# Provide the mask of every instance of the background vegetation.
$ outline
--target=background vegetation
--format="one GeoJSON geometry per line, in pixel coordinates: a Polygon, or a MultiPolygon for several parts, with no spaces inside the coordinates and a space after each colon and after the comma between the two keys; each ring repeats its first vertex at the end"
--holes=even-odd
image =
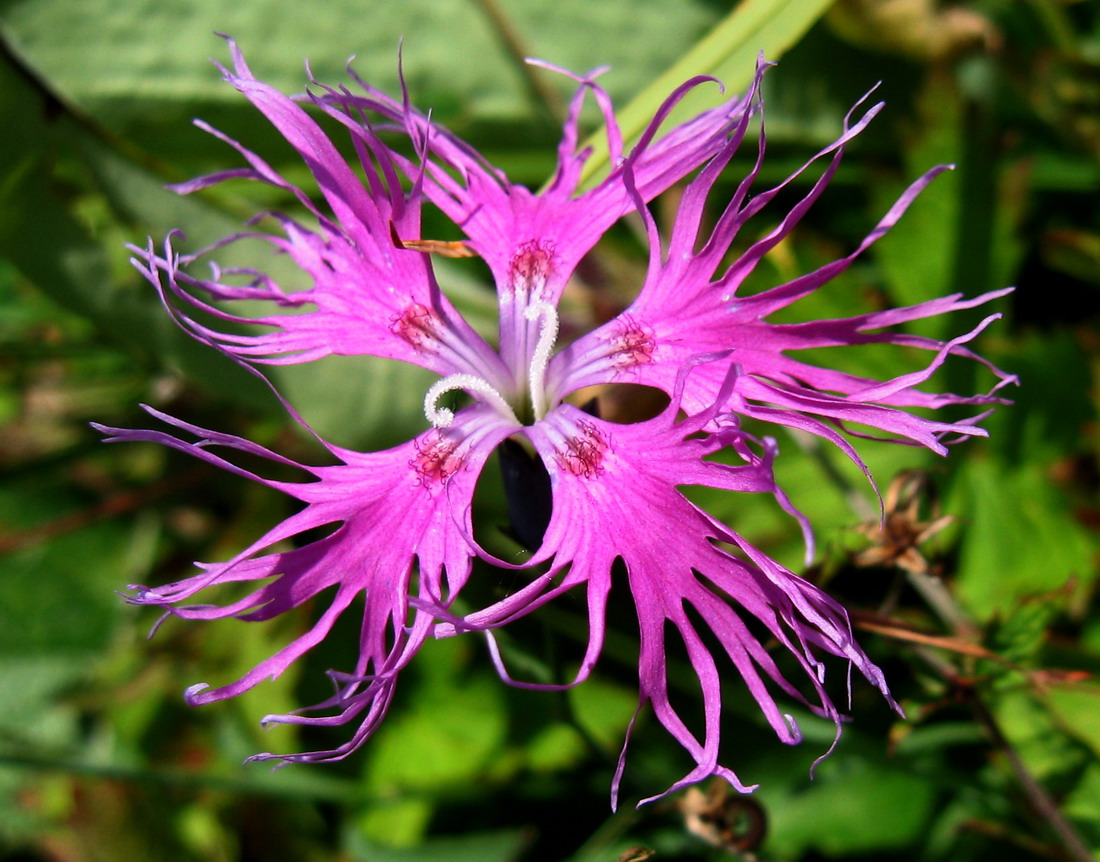
{"type": "MultiPolygon", "coordinates": [[[[310,3],[110,0],[0,1],[0,609],[0,859],[69,861],[268,860],[375,862],[662,859],[1100,859],[1100,616],[1097,612],[1098,483],[1096,414],[1100,291],[1100,9],[1073,0],[750,0],[736,10],[718,0],[423,0],[310,3]],[[783,62],[767,76],[768,162],[762,182],[779,181],[837,132],[845,108],[877,81],[889,108],[856,143],[823,202],[762,267],[756,286],[787,279],[853,247],[910,179],[939,161],[959,168],[936,182],[892,235],[799,315],[850,314],[874,306],[1018,285],[980,349],[1023,381],[1014,407],[997,411],[989,440],[958,447],[947,461],[905,447],[863,446],[892,505],[887,536],[866,528],[876,509],[870,490],[829,454],[795,439],[783,439],[782,482],[816,525],[822,551],[809,576],[843,599],[909,715],[903,722],[858,686],[843,743],[810,781],[807,766],[830,744],[832,728],[806,720],[807,743],[792,750],[777,744],[732,679],[725,760],[760,791],[736,800],[707,787],[640,810],[609,811],[607,786],[636,690],[634,631],[626,621],[611,639],[597,679],[563,696],[509,690],[498,682],[477,640],[431,644],[409,672],[388,721],[362,752],[336,767],[241,767],[250,752],[333,744],[284,729],[261,733],[257,718],[315,700],[322,670],[351,664],[353,625],[288,675],[232,702],[192,711],[179,696],[187,684],[231,679],[308,622],[308,614],[263,625],[170,623],[146,642],[156,613],[125,606],[114,590],[177,579],[197,559],[224,559],[289,512],[283,498],[154,446],[102,447],[86,422],[142,426],[141,400],[198,424],[248,436],[306,461],[322,456],[290,428],[276,401],[230,364],[178,333],[126,260],[124,245],[182,226],[192,247],[228,233],[256,209],[290,204],[246,185],[181,200],[162,185],[236,163],[236,153],[188,124],[199,115],[301,179],[286,147],[205,60],[227,56],[215,30],[234,34],[260,77],[292,93],[304,88],[303,57],[320,81],[341,83],[349,54],[361,76],[393,91],[399,35],[412,98],[522,181],[538,187],[550,173],[568,81],[521,65],[525,53],[579,70],[610,63],[604,82],[632,122],[688,74],[713,70],[736,89],[747,81],[757,49],[783,62]]],[[[278,374],[278,383],[322,433],[347,446],[378,447],[411,437],[422,425],[422,380],[408,370],[360,360],[332,360],[278,374]]],[[[627,298],[644,266],[643,250],[627,228],[598,250],[574,314],[578,323],[627,298]]],[[[568,662],[584,624],[581,603],[562,602],[506,644],[535,674],[568,662]]],[[[798,566],[798,532],[762,500],[715,496],[703,502],[776,557],[798,566]]],[[[684,756],[652,721],[641,722],[623,790],[635,799],[684,774],[684,756]]],[[[476,261],[445,274],[459,304],[484,325],[493,306],[476,261]]],[[[880,376],[911,370],[914,356],[857,357],[880,376]]],[[[483,531],[496,533],[501,504],[487,481],[479,500],[483,531]]],[[[971,392],[990,382],[969,368],[949,369],[945,386],[971,392]]],[[[937,335],[966,331],[972,320],[931,321],[937,335]]],[[[752,161],[748,145],[728,173],[732,185],[752,161]]]]}

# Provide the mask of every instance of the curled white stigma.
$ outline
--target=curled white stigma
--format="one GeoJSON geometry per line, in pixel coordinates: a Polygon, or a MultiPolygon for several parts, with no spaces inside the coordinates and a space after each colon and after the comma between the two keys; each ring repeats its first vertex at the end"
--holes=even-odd
{"type": "Polygon", "coordinates": [[[447,408],[438,406],[439,399],[449,391],[463,390],[480,395],[505,415],[509,416],[518,423],[510,406],[500,393],[488,382],[474,375],[465,373],[456,373],[438,380],[429,388],[424,401],[424,413],[429,422],[437,428],[446,428],[453,422],[455,412],[447,408]]]}
{"type": "Polygon", "coordinates": [[[559,330],[559,317],[554,306],[547,302],[539,300],[525,308],[524,316],[529,322],[541,318],[542,322],[537,343],[530,362],[528,378],[529,392],[536,420],[542,420],[546,411],[545,384],[545,375],[551,352],[556,342],[559,330]]]}

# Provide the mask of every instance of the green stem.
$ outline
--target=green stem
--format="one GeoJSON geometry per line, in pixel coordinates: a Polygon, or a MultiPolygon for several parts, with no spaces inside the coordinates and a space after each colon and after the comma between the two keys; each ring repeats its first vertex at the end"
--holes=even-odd
{"type": "Polygon", "coordinates": [[[518,69],[535,104],[546,119],[555,125],[561,125],[564,121],[567,113],[565,105],[558,93],[548,85],[540,70],[526,62],[531,53],[517,27],[495,0],[476,0],[504,49],[518,69]]]}

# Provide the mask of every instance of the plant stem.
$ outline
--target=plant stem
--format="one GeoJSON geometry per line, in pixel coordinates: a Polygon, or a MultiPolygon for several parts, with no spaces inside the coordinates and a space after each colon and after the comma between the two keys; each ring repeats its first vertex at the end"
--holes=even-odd
{"type": "Polygon", "coordinates": [[[535,103],[549,120],[556,125],[564,121],[566,114],[565,105],[557,92],[548,86],[540,70],[526,62],[529,52],[525,41],[513,22],[495,0],[476,0],[481,8],[509,57],[517,66],[535,103]]]}
{"type": "Polygon", "coordinates": [[[1064,817],[1046,789],[1037,781],[1001,730],[995,717],[975,690],[970,689],[970,705],[979,723],[991,740],[994,747],[1004,755],[1035,813],[1052,828],[1072,862],[1095,862],[1096,858],[1072,826],[1064,817]]]}

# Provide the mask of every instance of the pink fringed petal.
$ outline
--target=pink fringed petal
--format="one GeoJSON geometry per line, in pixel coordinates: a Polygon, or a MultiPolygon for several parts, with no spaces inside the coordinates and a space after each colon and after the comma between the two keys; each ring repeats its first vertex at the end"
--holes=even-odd
{"type": "MultiPolygon", "coordinates": [[[[703,204],[720,172],[741,142],[742,128],[686,188],[665,254],[658,229],[639,192],[634,192],[635,205],[645,221],[651,252],[648,274],[638,298],[623,314],[578,340],[555,356],[549,370],[550,384],[558,398],[583,387],[609,382],[628,382],[658,387],[671,394],[681,366],[700,352],[727,351],[728,358],[693,375],[683,395],[684,408],[691,414],[713,405],[730,366],[737,369],[739,383],[720,407],[767,418],[789,427],[804,426],[837,443],[820,423],[856,423],[944,453],[941,437],[985,435],[972,421],[948,422],[932,420],[898,409],[913,406],[935,408],[951,404],[983,405],[1006,402],[990,393],[967,396],[926,392],[921,388],[950,356],[972,359],[988,366],[996,378],[993,391],[1016,381],[964,347],[999,315],[991,315],[972,331],[944,343],[888,329],[910,321],[974,307],[1006,294],[998,290],[968,301],[954,295],[909,307],[834,320],[794,324],[772,324],[768,316],[821,289],[894,226],[923,189],[946,167],[935,168],[913,183],[852,253],[790,282],[747,297],[737,296],[737,289],[767,251],[787,236],[825,189],[838,166],[846,144],[868,124],[882,106],[872,106],[854,123],[850,114],[842,135],[779,185],[749,198],[749,187],[762,163],[764,137],[761,133],[760,157],[707,237],[701,237],[703,204]],[[818,346],[852,346],[867,344],[893,344],[933,352],[924,368],[883,382],[801,363],[787,353],[818,346]],[[715,271],[744,224],[815,161],[828,157],[830,162],[808,192],[763,239],[757,240],[719,275],[715,271]]],[[[633,188],[629,159],[623,181],[633,188]]],[[[849,447],[841,446],[858,463],[849,447]]]]}
{"type": "MultiPolygon", "coordinates": [[[[109,442],[148,441],[164,444],[287,493],[307,505],[228,562],[200,565],[200,574],[154,589],[136,586],[132,602],[159,606],[182,618],[207,620],[229,617],[256,622],[279,616],[332,589],[336,590],[313,627],[233,682],[213,689],[201,684],[188,688],[187,701],[196,705],[234,697],[281,673],[326,637],[336,621],[357,598],[364,600],[359,660],[351,675],[344,675],[336,696],[317,706],[337,713],[312,720],[298,716],[269,716],[265,721],[344,723],[366,711],[363,727],[373,727],[391,698],[397,672],[407,664],[430,631],[433,616],[410,606],[409,596],[414,593],[421,603],[447,607],[469,577],[473,553],[465,538],[471,526],[456,521],[448,492],[469,499],[486,457],[514,427],[483,407],[473,406],[459,413],[450,429],[427,431],[408,443],[383,452],[366,454],[334,449],[344,463],[326,467],[304,467],[239,437],[211,432],[151,410],[159,419],[198,439],[192,443],[168,433],[99,427],[109,442]],[[297,467],[314,475],[314,482],[275,482],[238,467],[211,447],[237,451],[297,467]],[[193,601],[230,584],[246,584],[252,591],[222,606],[193,601]],[[292,550],[270,550],[278,544],[326,526],[330,533],[292,550]]],[[[288,759],[329,759],[332,751],[288,759]]],[[[360,741],[370,733],[361,728],[360,741]]]]}
{"type": "Polygon", "coordinates": [[[366,188],[316,122],[295,101],[254,78],[234,42],[229,40],[235,66],[225,79],[246,96],[294,147],[311,172],[331,216],[260,157],[237,142],[201,124],[244,156],[250,167],[222,172],[174,187],[183,194],[231,179],[248,178],[289,191],[318,222],[313,230],[286,216],[271,214],[283,234],[251,232],[230,237],[205,250],[181,257],[168,240],[161,255],[151,247],[133,248],[135,265],[163,294],[179,303],[181,321],[201,338],[253,363],[284,364],[308,361],[331,354],[380,356],[417,364],[441,374],[474,373],[504,386],[507,377],[495,352],[477,335],[439,290],[427,254],[402,248],[400,241],[420,239],[420,185],[404,191],[398,167],[408,165],[380,141],[366,125],[355,125],[351,136],[362,161],[366,188]],[[211,263],[212,276],[204,279],[193,270],[214,251],[246,239],[263,241],[274,254],[285,255],[311,282],[305,289],[285,289],[260,269],[225,269],[211,263]],[[236,300],[265,301],[270,309],[266,314],[231,310],[236,300]],[[226,327],[222,332],[202,321],[211,319],[226,327]],[[264,331],[241,327],[258,323],[264,331]]]}
{"type": "Polygon", "coordinates": [[[462,620],[467,628],[488,628],[528,612],[571,584],[586,583],[589,591],[590,641],[576,681],[582,680],[598,655],[603,635],[603,612],[616,559],[623,561],[640,625],[639,679],[642,704],[650,703],[659,721],[696,761],[696,768],[667,792],[710,775],[721,775],[741,791],[749,788],[719,762],[720,672],[694,621],[701,620],[716,638],[780,739],[791,744],[799,740],[797,729],[773,699],[773,688],[806,703],[839,724],[839,714],[823,688],[820,652],[848,660],[885,693],[881,673],[856,645],[844,613],[814,587],[774,564],[765,572],[756,561],[738,559],[715,545],[717,541],[735,542],[748,551],[742,539],[704,515],[678,492],[678,484],[697,484],[765,493],[777,491],[767,460],[752,456],[739,468],[700,460],[703,454],[714,449],[714,442],[692,437],[698,422],[675,423],[675,407],[658,418],[631,426],[613,425],[565,407],[527,431],[553,478],[554,510],[541,553],[553,553],[555,570],[568,572],[558,590],[530,592],[526,609],[511,598],[462,620]],[[667,631],[675,632],[697,676],[704,705],[703,733],[690,730],[670,700],[666,673],[667,631]],[[812,700],[782,676],[774,662],[745,624],[745,617],[756,620],[800,662],[812,700]]]}

